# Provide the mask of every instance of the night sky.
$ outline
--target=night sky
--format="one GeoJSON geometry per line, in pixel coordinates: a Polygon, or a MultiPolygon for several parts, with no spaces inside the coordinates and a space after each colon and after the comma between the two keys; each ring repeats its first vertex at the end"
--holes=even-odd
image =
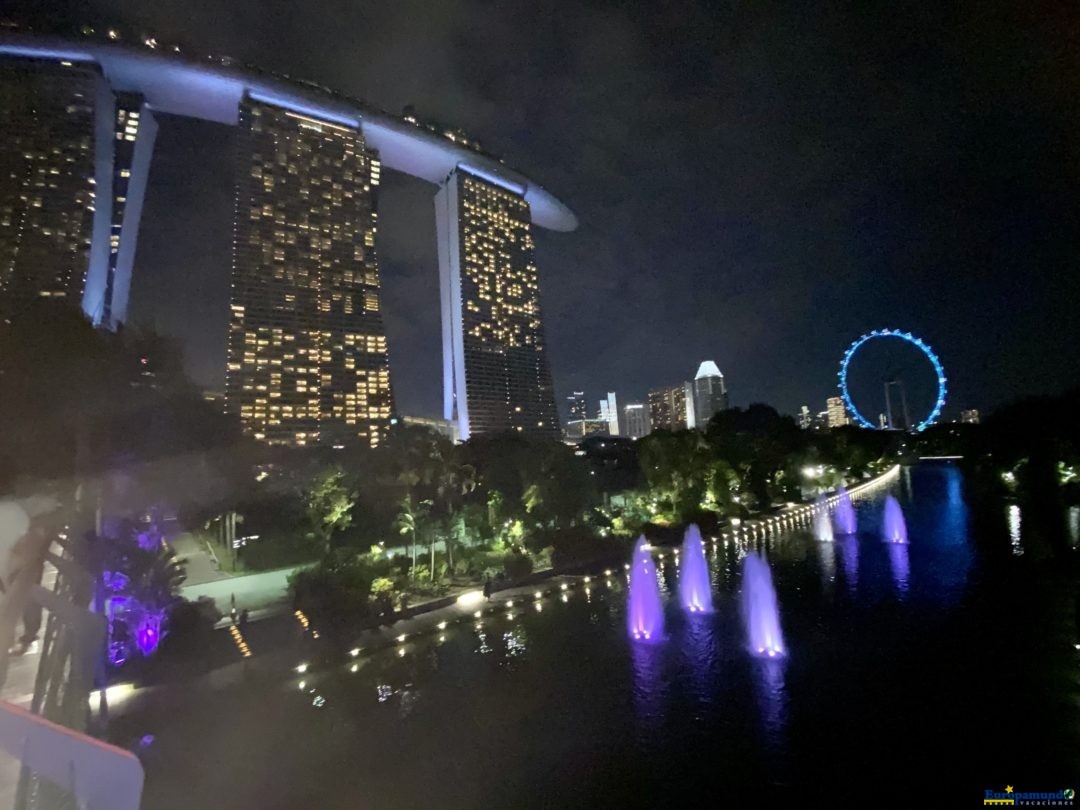
{"type": "MultiPolygon", "coordinates": [[[[458,126],[555,193],[577,213],[582,226],[572,235],[537,231],[542,301],[557,397],[584,388],[592,409],[604,390],[616,390],[624,402],[691,376],[702,359],[714,359],[727,377],[734,405],[764,400],[792,414],[804,403],[823,410],[844,348],[863,331],[891,326],[915,331],[936,348],[950,377],[954,406],[987,409],[1023,394],[1053,392],[1080,382],[1080,327],[1074,314],[1080,297],[1080,14],[1074,4],[940,3],[816,4],[766,2],[555,4],[510,1],[204,0],[130,0],[76,5],[75,20],[116,22],[338,88],[393,112],[412,102],[419,116],[458,126]]],[[[192,373],[203,385],[222,388],[230,242],[233,133],[229,128],[169,118],[159,136],[133,284],[133,317],[184,340],[192,373]]],[[[400,411],[437,416],[441,406],[440,335],[432,185],[384,171],[379,248],[393,383],[400,411]]]]}

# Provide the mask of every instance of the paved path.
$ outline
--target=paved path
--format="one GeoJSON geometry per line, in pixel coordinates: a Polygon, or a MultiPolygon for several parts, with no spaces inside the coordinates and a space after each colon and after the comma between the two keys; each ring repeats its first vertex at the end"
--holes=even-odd
{"type": "Polygon", "coordinates": [[[230,574],[221,571],[206,544],[195,534],[188,532],[182,532],[173,537],[169,537],[168,541],[178,556],[184,561],[186,577],[185,584],[190,585],[196,585],[230,578],[230,574]]]}

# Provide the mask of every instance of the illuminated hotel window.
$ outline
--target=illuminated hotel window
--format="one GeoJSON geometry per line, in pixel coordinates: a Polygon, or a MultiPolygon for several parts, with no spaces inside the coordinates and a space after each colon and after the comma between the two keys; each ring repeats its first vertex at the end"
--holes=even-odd
{"type": "Polygon", "coordinates": [[[280,406],[280,425],[263,427],[243,418],[243,407],[234,408],[248,433],[263,433],[267,441],[283,444],[342,443],[359,439],[375,445],[379,432],[388,429],[391,408],[385,340],[378,301],[378,269],[374,247],[375,201],[370,193],[360,193],[361,186],[373,187],[374,162],[358,130],[245,98],[240,115],[241,165],[238,172],[236,211],[253,211],[254,218],[239,217],[235,223],[233,299],[244,310],[234,310],[229,348],[230,370],[227,380],[227,397],[243,404],[245,380],[266,385],[280,406]],[[388,382],[376,394],[378,413],[345,396],[369,370],[383,374],[388,382]],[[260,344],[258,359],[244,355],[245,331],[274,329],[274,341],[260,344]],[[368,246],[357,250],[356,235],[368,246]],[[290,364],[300,357],[302,365],[290,364]]]}

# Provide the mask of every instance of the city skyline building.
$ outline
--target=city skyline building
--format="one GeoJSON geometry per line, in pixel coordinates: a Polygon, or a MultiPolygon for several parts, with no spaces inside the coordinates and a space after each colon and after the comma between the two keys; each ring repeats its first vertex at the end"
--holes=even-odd
{"type": "Polygon", "coordinates": [[[0,86],[10,134],[0,151],[0,306],[8,310],[31,298],[55,298],[81,307],[95,324],[115,329],[125,317],[151,154],[158,129],[157,121],[140,93],[114,91],[97,63],[7,54],[0,57],[0,86]]]}
{"type": "Polygon", "coordinates": [[[693,382],[693,398],[694,420],[695,425],[704,429],[715,414],[728,408],[728,395],[724,377],[714,361],[708,360],[701,363],[698,369],[693,382]]]}
{"type": "Polygon", "coordinates": [[[568,410],[568,420],[582,420],[587,418],[587,406],[585,393],[581,391],[576,391],[567,396],[568,410]]]}
{"type": "Polygon", "coordinates": [[[574,443],[591,436],[609,436],[609,422],[605,419],[594,418],[596,419],[570,420],[567,424],[564,435],[567,440],[574,443]]]}
{"type": "Polygon", "coordinates": [[[805,430],[810,428],[813,420],[807,405],[802,405],[798,417],[798,423],[800,428],[805,430]]]}
{"type": "Polygon", "coordinates": [[[158,129],[158,122],[144,97],[137,93],[117,93],[113,125],[113,155],[110,192],[111,196],[107,260],[103,288],[95,301],[89,302],[96,310],[90,315],[94,321],[112,327],[121,321],[114,319],[113,312],[126,313],[139,230],[153,149],[158,129]]]}
{"type": "Polygon", "coordinates": [[[504,429],[555,434],[559,427],[539,308],[532,226],[568,232],[578,227],[574,213],[542,186],[479,148],[459,131],[385,113],[357,99],[307,83],[237,66],[231,59],[188,57],[147,37],[125,45],[114,31],[96,38],[92,29],[81,38],[61,38],[0,31],[0,102],[7,124],[0,152],[0,315],[25,298],[60,297],[79,307],[98,326],[114,329],[125,321],[146,184],[159,123],[174,115],[237,128],[238,149],[226,379],[227,410],[259,441],[302,446],[360,441],[375,445],[388,428],[393,409],[375,249],[377,212],[374,192],[382,165],[437,185],[441,277],[453,277],[458,302],[443,322],[451,324],[450,401],[464,434],[504,429]],[[469,391],[477,403],[470,415],[469,391]]]}
{"type": "Polygon", "coordinates": [[[462,441],[478,434],[511,431],[540,435],[557,435],[559,426],[541,318],[538,283],[529,207],[521,189],[461,166],[452,171],[435,196],[442,313],[444,397],[444,417],[458,422],[462,441]]]}
{"type": "Polygon", "coordinates": [[[0,146],[0,305],[6,318],[23,303],[34,298],[60,298],[80,306],[83,298],[95,228],[108,227],[109,174],[107,164],[99,171],[101,153],[112,141],[98,130],[111,134],[111,99],[107,84],[97,66],[22,57],[6,57],[0,60],[0,88],[5,109],[5,136],[0,146]],[[98,193],[103,194],[104,205],[95,206],[98,193]]]}
{"type": "Polygon", "coordinates": [[[651,429],[682,430],[692,426],[692,386],[685,382],[672,386],[651,390],[648,395],[649,417],[651,429]]]}
{"type": "Polygon", "coordinates": [[[375,191],[379,181],[379,161],[367,150],[362,131],[246,97],[241,105],[237,157],[232,287],[227,352],[226,400],[228,412],[237,415],[245,432],[266,443],[296,446],[317,444],[344,445],[358,440],[375,447],[390,425],[392,409],[387,348],[380,310],[379,277],[375,249],[376,222],[375,191]]]}
{"type": "Polygon", "coordinates": [[[639,439],[649,434],[650,428],[649,410],[644,403],[627,403],[623,408],[623,432],[628,438],[639,439]]]}
{"type": "Polygon", "coordinates": [[[605,399],[600,400],[599,407],[598,418],[608,422],[608,435],[612,436],[616,436],[620,435],[620,424],[618,412],[617,398],[615,392],[608,392],[605,399]]]}
{"type": "Polygon", "coordinates": [[[827,424],[829,428],[839,427],[848,425],[851,421],[847,414],[843,398],[841,397],[829,397],[826,401],[827,424]]]}

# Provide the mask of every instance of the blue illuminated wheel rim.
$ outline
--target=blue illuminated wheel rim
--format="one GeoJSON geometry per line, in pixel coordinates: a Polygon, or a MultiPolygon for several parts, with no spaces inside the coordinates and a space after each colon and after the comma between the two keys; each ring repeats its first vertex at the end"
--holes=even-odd
{"type": "Polygon", "coordinates": [[[947,391],[947,380],[939,359],[930,346],[921,339],[908,332],[887,329],[874,331],[863,335],[848,348],[842,360],[839,374],[840,388],[843,400],[847,409],[859,425],[871,429],[877,429],[877,426],[863,416],[856,407],[849,392],[847,379],[849,366],[858,349],[870,340],[881,338],[896,338],[906,341],[921,350],[933,367],[936,376],[938,389],[935,404],[929,415],[913,429],[917,432],[921,432],[934,423],[940,415],[945,402],[947,391]]]}

